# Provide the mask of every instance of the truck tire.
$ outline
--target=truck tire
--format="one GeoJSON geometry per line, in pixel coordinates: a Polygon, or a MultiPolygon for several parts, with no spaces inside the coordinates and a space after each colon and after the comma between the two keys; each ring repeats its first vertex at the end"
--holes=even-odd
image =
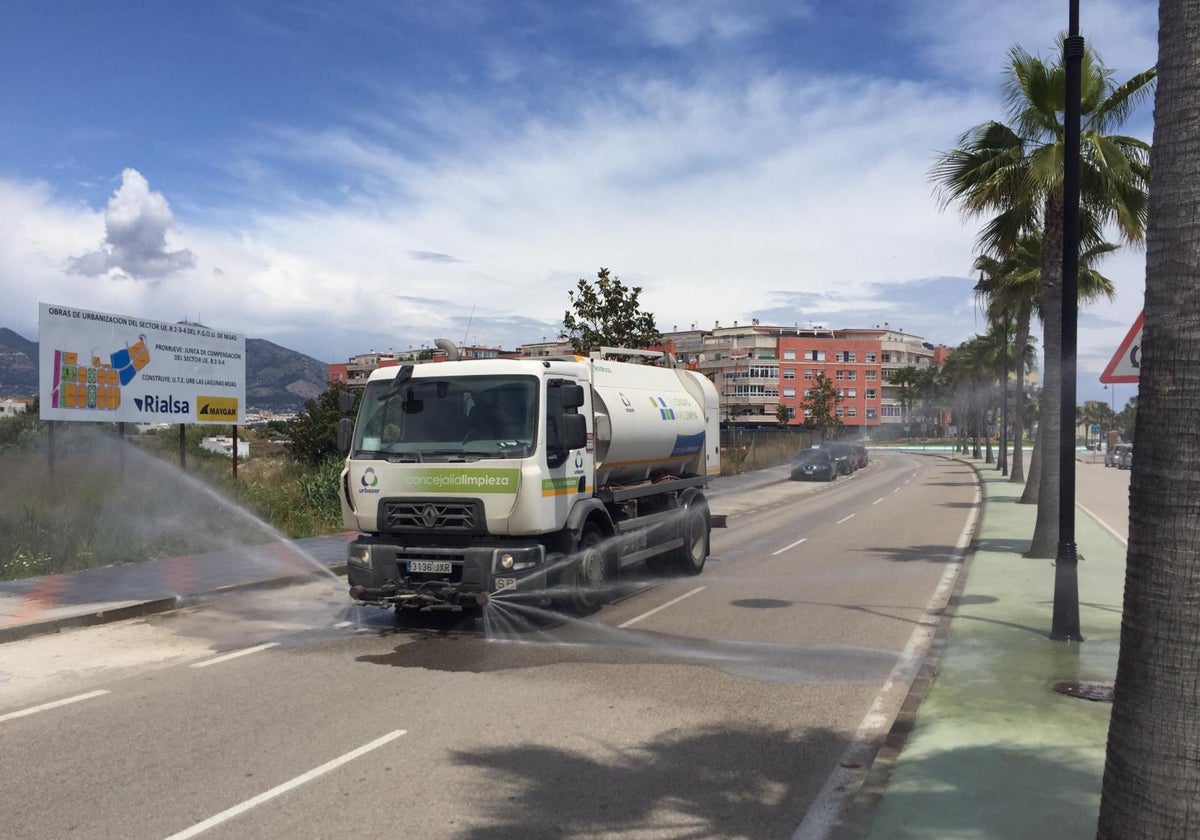
{"type": "Polygon", "coordinates": [[[688,505],[684,512],[680,535],[683,539],[683,545],[677,549],[674,556],[676,567],[688,575],[699,575],[704,567],[709,550],[709,519],[707,506],[702,503],[688,505]]]}
{"type": "Polygon", "coordinates": [[[572,610],[580,614],[589,614],[595,612],[612,593],[612,584],[615,578],[615,573],[613,565],[603,548],[603,536],[595,526],[587,525],[584,529],[577,546],[575,585],[570,597],[572,610]]]}

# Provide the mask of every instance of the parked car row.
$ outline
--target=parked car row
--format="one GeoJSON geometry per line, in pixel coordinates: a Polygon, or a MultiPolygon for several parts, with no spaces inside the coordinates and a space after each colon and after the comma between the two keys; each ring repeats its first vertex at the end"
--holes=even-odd
{"type": "Polygon", "coordinates": [[[861,445],[835,442],[824,444],[820,447],[803,450],[793,463],[791,473],[791,480],[811,480],[834,481],[838,475],[852,475],[856,470],[866,466],[869,460],[866,447],[861,445]]]}
{"type": "Polygon", "coordinates": [[[1130,443],[1118,443],[1107,451],[1105,455],[1105,467],[1116,467],[1120,469],[1131,469],[1133,453],[1133,445],[1130,443]]]}

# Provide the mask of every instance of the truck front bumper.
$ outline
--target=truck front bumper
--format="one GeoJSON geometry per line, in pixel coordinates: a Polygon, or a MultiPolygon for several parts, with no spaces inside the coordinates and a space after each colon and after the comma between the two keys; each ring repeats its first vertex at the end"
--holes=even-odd
{"type": "Polygon", "coordinates": [[[546,552],[544,546],[535,542],[448,547],[412,546],[381,538],[363,536],[349,544],[347,575],[350,595],[357,603],[430,611],[480,608],[492,596],[501,593],[507,598],[544,593],[547,586],[546,552]]]}

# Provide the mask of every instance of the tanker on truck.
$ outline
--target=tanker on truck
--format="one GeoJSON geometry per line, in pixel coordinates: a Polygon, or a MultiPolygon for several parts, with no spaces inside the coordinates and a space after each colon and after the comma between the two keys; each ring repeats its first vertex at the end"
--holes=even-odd
{"type": "Polygon", "coordinates": [[[497,595],[583,610],[596,609],[622,570],[640,561],[655,569],[698,575],[706,564],[713,522],[704,493],[709,477],[720,473],[718,393],[709,378],[677,365],[669,355],[622,349],[626,357],[661,355],[666,365],[609,360],[606,355],[510,359],[474,359],[381,368],[372,373],[362,391],[356,420],[344,417],[337,432],[346,460],[341,476],[341,503],[345,527],[359,533],[348,547],[347,575],[350,595],[357,603],[424,611],[477,609],[497,595]]]}

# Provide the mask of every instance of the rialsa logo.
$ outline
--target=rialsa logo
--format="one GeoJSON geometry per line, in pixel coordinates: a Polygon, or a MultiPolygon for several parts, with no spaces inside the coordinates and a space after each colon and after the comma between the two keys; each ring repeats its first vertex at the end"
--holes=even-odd
{"type": "Polygon", "coordinates": [[[148,395],[141,397],[134,397],[134,402],[138,410],[146,413],[163,414],[185,414],[190,413],[190,403],[186,400],[178,399],[170,395],[164,396],[148,395]]]}
{"type": "Polygon", "coordinates": [[[203,421],[236,422],[238,415],[238,398],[227,397],[199,396],[197,400],[197,420],[203,421]]]}

